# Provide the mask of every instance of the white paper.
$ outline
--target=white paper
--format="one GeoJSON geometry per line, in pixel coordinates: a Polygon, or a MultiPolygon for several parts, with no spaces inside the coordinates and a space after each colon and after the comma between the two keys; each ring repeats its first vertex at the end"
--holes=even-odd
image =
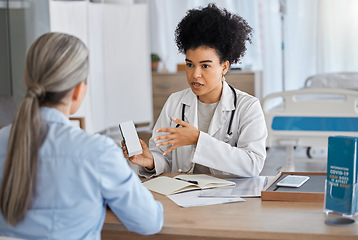
{"type": "Polygon", "coordinates": [[[200,195],[200,197],[204,197],[206,198],[210,197],[215,198],[222,198],[245,197],[260,197],[262,189],[264,188],[267,183],[267,177],[261,176],[257,176],[259,177],[249,178],[241,178],[225,179],[236,183],[236,185],[232,187],[223,187],[212,189],[203,190],[200,195]]]}
{"type": "Polygon", "coordinates": [[[245,200],[239,197],[227,198],[218,198],[220,197],[214,198],[211,197],[207,198],[203,197],[199,197],[202,191],[200,190],[196,190],[192,191],[189,191],[177,194],[169,195],[168,198],[170,199],[178,205],[182,207],[189,207],[202,206],[220,204],[236,202],[241,202],[245,201],[245,200]]]}

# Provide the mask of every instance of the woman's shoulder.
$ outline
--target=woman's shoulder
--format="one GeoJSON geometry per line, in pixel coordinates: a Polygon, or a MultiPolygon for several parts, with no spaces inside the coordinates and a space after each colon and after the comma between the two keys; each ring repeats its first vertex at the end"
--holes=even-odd
{"type": "Polygon", "coordinates": [[[168,100],[171,99],[178,99],[182,98],[187,95],[191,93],[192,92],[190,88],[186,88],[186,89],[179,91],[175,92],[171,94],[170,95],[168,99],[168,100]]]}
{"type": "Polygon", "coordinates": [[[238,89],[235,89],[235,91],[237,95],[237,99],[239,103],[242,102],[249,102],[254,103],[252,102],[257,102],[259,101],[258,98],[247,93],[238,89]]]}
{"type": "Polygon", "coordinates": [[[109,147],[112,145],[116,145],[115,141],[109,137],[105,135],[98,133],[89,133],[81,129],[77,128],[76,129],[75,131],[77,131],[80,138],[83,137],[84,141],[87,141],[92,147],[93,145],[104,149],[109,147]]]}
{"type": "Polygon", "coordinates": [[[0,129],[0,155],[6,154],[8,143],[8,141],[11,129],[11,124],[0,129]]]}
{"type": "Polygon", "coordinates": [[[235,89],[235,90],[237,97],[236,104],[238,109],[241,109],[242,111],[245,109],[260,110],[261,112],[261,106],[260,102],[258,98],[247,93],[238,89],[235,89]]]}
{"type": "Polygon", "coordinates": [[[175,106],[179,105],[183,100],[184,99],[188,97],[192,94],[193,94],[190,88],[188,88],[177,92],[175,92],[169,95],[168,99],[166,101],[164,108],[168,108],[169,107],[171,109],[175,106]]]}
{"type": "Polygon", "coordinates": [[[239,94],[238,92],[238,96],[249,101],[258,101],[258,98],[247,93],[240,90],[238,90],[239,94]]]}
{"type": "Polygon", "coordinates": [[[114,140],[104,135],[96,133],[89,133],[77,127],[69,125],[63,125],[65,126],[50,127],[46,138],[45,142],[54,143],[59,146],[66,148],[68,153],[74,152],[85,154],[99,154],[104,151],[107,151],[114,147],[114,148],[118,148],[118,147],[114,140]]]}
{"type": "Polygon", "coordinates": [[[11,130],[11,125],[12,127],[11,123],[10,125],[5,126],[1,128],[0,129],[0,139],[1,139],[7,136],[7,134],[8,136],[11,130]]]}

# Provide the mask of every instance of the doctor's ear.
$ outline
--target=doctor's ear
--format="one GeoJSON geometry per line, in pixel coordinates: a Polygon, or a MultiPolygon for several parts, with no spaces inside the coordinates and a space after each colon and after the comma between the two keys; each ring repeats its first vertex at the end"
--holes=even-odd
{"type": "Polygon", "coordinates": [[[226,75],[227,71],[228,72],[230,65],[230,63],[227,59],[226,61],[222,63],[223,67],[223,71],[222,74],[223,76],[226,75]]]}

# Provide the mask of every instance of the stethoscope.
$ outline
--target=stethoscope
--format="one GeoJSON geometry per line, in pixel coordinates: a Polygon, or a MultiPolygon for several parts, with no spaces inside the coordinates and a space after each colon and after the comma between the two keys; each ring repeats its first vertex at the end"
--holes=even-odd
{"type": "MultiPolygon", "coordinates": [[[[232,132],[231,129],[232,123],[234,116],[236,108],[237,97],[236,94],[235,90],[232,86],[228,84],[233,93],[234,99],[234,108],[231,112],[231,116],[227,132],[225,136],[225,140],[224,141],[226,142],[230,140],[232,136],[232,132]]],[[[187,105],[183,104],[182,111],[182,121],[186,121],[184,120],[185,106],[187,105]]],[[[176,127],[179,127],[180,125],[181,124],[177,124],[176,127]]]]}

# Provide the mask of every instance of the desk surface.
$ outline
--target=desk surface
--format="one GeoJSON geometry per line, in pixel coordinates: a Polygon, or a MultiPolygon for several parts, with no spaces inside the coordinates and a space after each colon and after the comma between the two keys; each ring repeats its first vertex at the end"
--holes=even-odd
{"type": "Polygon", "coordinates": [[[225,204],[205,206],[185,208],[180,207],[166,197],[157,193],[153,193],[154,197],[164,205],[164,223],[161,233],[151,236],[142,236],[135,233],[128,232],[112,212],[108,210],[102,232],[102,239],[118,239],[118,235],[123,239],[215,239],[306,239],[304,240],[312,239],[316,240],[325,239],[343,239],[347,240],[352,239],[358,240],[358,217],[354,217],[356,223],[346,226],[333,227],[325,224],[325,220],[329,218],[340,217],[340,215],[331,214],[327,215],[323,213],[323,203],[291,202],[263,201],[259,198],[245,198],[246,202],[242,202],[225,204]]]}

